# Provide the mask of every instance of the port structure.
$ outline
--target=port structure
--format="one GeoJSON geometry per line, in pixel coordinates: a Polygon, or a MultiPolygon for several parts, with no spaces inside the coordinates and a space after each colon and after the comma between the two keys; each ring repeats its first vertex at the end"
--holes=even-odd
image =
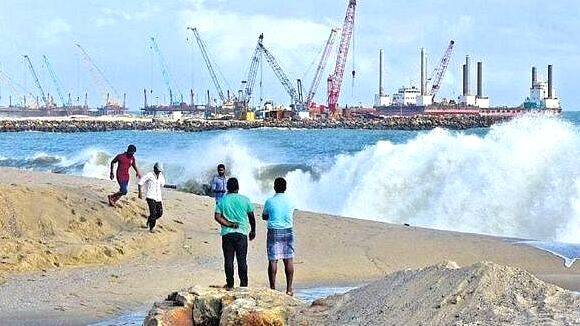
{"type": "Polygon", "coordinates": [[[201,37],[197,28],[193,27],[187,27],[188,30],[191,30],[194,35],[205,63],[210,74],[212,81],[221,100],[225,105],[229,100],[225,95],[223,89],[217,76],[211,60],[208,53],[206,44],[201,37]]]}
{"type": "Polygon", "coordinates": [[[165,84],[169,94],[169,100],[170,98],[169,104],[172,106],[178,106],[184,103],[184,97],[180,90],[175,87],[175,84],[167,67],[166,62],[155,37],[150,37],[151,47],[155,54],[157,58],[163,78],[165,84]],[[174,101],[173,96],[173,89],[177,89],[181,100],[174,101]]]}
{"type": "Polygon", "coordinates": [[[28,55],[24,55],[25,62],[26,62],[29,69],[34,79],[35,84],[40,94],[45,105],[45,109],[49,109],[51,105],[49,98],[45,92],[39,79],[35,69],[33,65],[29,56],[28,55]]]}
{"type": "Polygon", "coordinates": [[[439,63],[433,72],[431,76],[427,81],[427,89],[429,89],[429,83],[432,83],[432,85],[428,91],[427,95],[431,96],[433,101],[437,94],[440,89],[441,83],[445,75],[449,65],[453,52],[455,44],[455,40],[451,40],[442,57],[439,63]]]}
{"type": "Polygon", "coordinates": [[[70,96],[69,98],[69,102],[66,101],[62,89],[62,85],[59,80],[47,56],[43,54],[43,62],[49,74],[54,85],[58,95],[61,102],[62,107],[70,106],[71,105],[70,100],[70,96]]]}
{"type": "Polygon", "coordinates": [[[336,37],[338,33],[339,29],[335,28],[332,28],[329,37],[326,42],[323,52],[316,70],[315,74],[305,101],[307,107],[310,108],[313,104],[313,100],[315,96],[322,78],[323,72],[326,67],[335,42],[336,37]]]}
{"type": "Polygon", "coordinates": [[[356,6],[357,2],[356,0],[349,0],[349,2],[346,13],[342,29],[341,38],[339,45],[334,71],[327,79],[328,109],[332,115],[336,112],[344,76],[344,72],[350,46],[350,42],[352,37],[355,21],[356,6]]]}

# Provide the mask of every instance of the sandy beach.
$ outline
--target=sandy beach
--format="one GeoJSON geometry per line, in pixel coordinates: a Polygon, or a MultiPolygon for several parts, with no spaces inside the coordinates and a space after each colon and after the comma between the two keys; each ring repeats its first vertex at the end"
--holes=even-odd
{"type": "MultiPolygon", "coordinates": [[[[213,199],[169,190],[165,195],[165,214],[159,222],[161,228],[154,235],[145,231],[146,203],[136,198],[135,187],[116,209],[105,203],[106,194],[117,189],[112,181],[0,168],[0,247],[1,253],[0,276],[3,283],[0,287],[0,320],[2,324],[74,325],[97,321],[128,312],[147,309],[155,301],[174,290],[195,285],[223,285],[224,281],[218,225],[213,221],[213,199]]],[[[525,269],[540,279],[573,291],[580,291],[580,264],[567,269],[560,258],[529,246],[514,244],[514,239],[427,229],[317,214],[299,211],[296,215],[297,252],[295,284],[299,288],[320,286],[359,285],[379,279],[389,273],[406,269],[423,267],[450,260],[462,265],[488,261],[525,269]]],[[[256,240],[250,243],[248,260],[251,286],[267,286],[265,240],[265,225],[259,220],[256,240]]]]}

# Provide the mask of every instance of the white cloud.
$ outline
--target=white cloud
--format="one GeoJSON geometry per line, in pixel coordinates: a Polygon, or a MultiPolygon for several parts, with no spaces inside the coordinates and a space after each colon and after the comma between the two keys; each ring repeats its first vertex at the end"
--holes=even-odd
{"type": "Polygon", "coordinates": [[[233,62],[239,60],[241,55],[245,59],[255,46],[260,32],[265,34],[264,44],[284,63],[305,66],[310,58],[304,55],[304,51],[312,53],[322,46],[330,31],[330,26],[301,18],[283,17],[277,17],[259,14],[251,15],[244,15],[234,12],[212,10],[205,7],[202,0],[191,0],[192,7],[181,12],[181,19],[184,26],[197,27],[205,41],[209,44],[214,53],[219,54],[221,60],[233,62]]]}
{"type": "Polygon", "coordinates": [[[122,9],[114,8],[106,8],[102,9],[102,16],[94,18],[94,24],[98,27],[112,26],[113,25],[120,21],[136,21],[138,22],[150,20],[152,18],[162,10],[157,5],[151,5],[147,3],[142,10],[136,11],[127,11],[122,9]]]}
{"type": "Polygon", "coordinates": [[[58,41],[60,36],[64,34],[68,34],[71,30],[71,26],[64,19],[60,18],[56,18],[52,20],[45,25],[44,25],[39,35],[46,41],[52,43],[58,41]]]}

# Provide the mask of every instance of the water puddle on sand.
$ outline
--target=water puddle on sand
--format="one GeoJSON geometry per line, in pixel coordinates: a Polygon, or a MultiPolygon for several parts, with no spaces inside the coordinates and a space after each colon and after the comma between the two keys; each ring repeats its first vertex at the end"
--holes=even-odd
{"type": "Polygon", "coordinates": [[[576,260],[580,260],[580,244],[573,244],[556,242],[536,241],[519,241],[514,244],[525,244],[550,253],[563,259],[566,267],[570,268],[576,260]]]}
{"type": "MultiPolygon", "coordinates": [[[[313,288],[296,290],[295,297],[309,304],[318,299],[337,294],[343,294],[357,287],[321,287],[319,288],[313,288]]],[[[91,326],[119,326],[138,325],[142,325],[143,321],[147,315],[147,311],[140,311],[128,314],[126,314],[112,319],[88,325],[91,326]]]]}

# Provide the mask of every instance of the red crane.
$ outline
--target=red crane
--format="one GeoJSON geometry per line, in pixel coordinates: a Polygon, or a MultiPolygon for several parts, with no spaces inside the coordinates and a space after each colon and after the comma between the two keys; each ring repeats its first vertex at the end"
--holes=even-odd
{"type": "Polygon", "coordinates": [[[432,81],[433,84],[429,93],[434,99],[438,91],[439,91],[441,82],[445,74],[449,64],[453,50],[455,42],[451,40],[439,64],[433,72],[431,78],[429,78],[428,82],[432,81]]]}
{"type": "Polygon", "coordinates": [[[345,18],[342,30],[342,34],[336,61],[335,69],[332,75],[329,76],[327,85],[328,87],[328,106],[329,110],[332,114],[336,111],[342,85],[347,58],[354,27],[355,19],[356,0],[349,0],[345,18]]]}

